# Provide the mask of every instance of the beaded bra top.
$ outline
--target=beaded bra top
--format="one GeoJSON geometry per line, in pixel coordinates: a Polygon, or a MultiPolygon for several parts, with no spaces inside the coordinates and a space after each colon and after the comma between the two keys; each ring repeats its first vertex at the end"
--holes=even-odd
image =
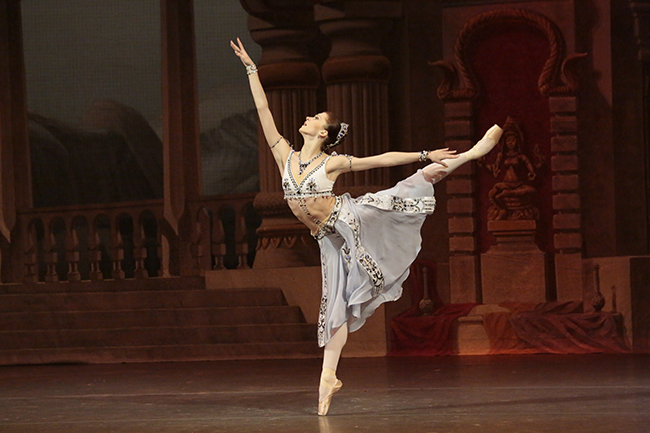
{"type": "Polygon", "coordinates": [[[282,185],[285,199],[301,199],[317,197],[326,197],[333,196],[332,188],[335,182],[327,178],[325,166],[331,155],[324,159],[305,176],[299,184],[293,176],[291,168],[291,160],[295,151],[292,149],[288,157],[282,180],[282,185]]]}

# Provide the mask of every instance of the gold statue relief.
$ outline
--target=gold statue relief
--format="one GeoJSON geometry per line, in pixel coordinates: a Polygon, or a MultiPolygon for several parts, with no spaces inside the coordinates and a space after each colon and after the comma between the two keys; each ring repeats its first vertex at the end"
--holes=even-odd
{"type": "Polygon", "coordinates": [[[504,126],[504,132],[499,144],[500,149],[493,162],[489,162],[485,156],[477,162],[498,180],[488,193],[490,204],[487,214],[488,220],[537,220],[539,216],[539,209],[536,205],[537,189],[531,184],[537,177],[538,172],[544,163],[544,158],[540,153],[538,144],[534,148],[535,164],[524,152],[524,138],[521,130],[516,122],[510,116],[504,126]]]}

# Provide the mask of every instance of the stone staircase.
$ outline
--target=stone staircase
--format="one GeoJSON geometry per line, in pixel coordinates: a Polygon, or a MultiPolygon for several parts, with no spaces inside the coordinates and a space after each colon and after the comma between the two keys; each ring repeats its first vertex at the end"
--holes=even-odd
{"type": "Polygon", "coordinates": [[[119,281],[17,285],[0,285],[0,365],[59,363],[95,363],[314,357],[321,354],[316,342],[316,325],[307,324],[299,306],[288,306],[281,289],[273,288],[206,289],[204,278],[186,277],[119,281]]]}

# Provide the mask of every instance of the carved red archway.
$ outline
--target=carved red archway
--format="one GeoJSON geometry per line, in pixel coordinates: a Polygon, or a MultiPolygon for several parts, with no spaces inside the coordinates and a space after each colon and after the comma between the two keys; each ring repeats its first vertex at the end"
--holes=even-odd
{"type": "MultiPolygon", "coordinates": [[[[552,260],[546,272],[550,279],[547,284],[557,285],[557,298],[565,298],[564,293],[576,289],[564,287],[574,283],[579,276],[567,275],[580,266],[566,266],[566,260],[578,261],[582,250],[577,149],[576,94],[580,87],[575,71],[576,60],[586,55],[580,53],[566,56],[564,39],[557,25],[542,14],[523,9],[499,9],[480,14],[467,21],[460,31],[454,47],[454,61],[442,60],[431,64],[442,69],[445,74],[437,94],[445,103],[445,126],[446,144],[462,152],[471,146],[479,133],[496,120],[481,115],[481,99],[485,99],[478,72],[472,63],[472,53],[491,33],[508,26],[523,29],[544,39],[548,47],[548,55],[542,62],[534,91],[538,102],[541,95],[545,114],[534,119],[537,129],[543,123],[543,136],[548,155],[550,171],[547,175],[546,200],[547,221],[546,250],[555,254],[555,267],[552,260]]],[[[450,262],[452,302],[482,302],[480,254],[480,239],[485,230],[486,218],[481,203],[475,167],[469,167],[452,175],[447,182],[448,199],[450,262]]]]}

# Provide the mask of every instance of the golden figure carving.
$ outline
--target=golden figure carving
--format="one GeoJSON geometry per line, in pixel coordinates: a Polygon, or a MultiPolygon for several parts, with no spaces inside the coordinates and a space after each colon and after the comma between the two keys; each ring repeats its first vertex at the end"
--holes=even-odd
{"type": "Polygon", "coordinates": [[[493,186],[488,195],[491,204],[487,215],[489,220],[537,220],[539,216],[539,210],[535,203],[537,195],[537,189],[530,184],[537,178],[537,172],[544,162],[544,157],[540,154],[538,145],[534,149],[536,162],[533,164],[530,159],[522,150],[524,142],[523,135],[519,127],[511,117],[507,119],[500,145],[500,150],[492,164],[483,157],[478,163],[489,171],[499,181],[493,186]]]}

